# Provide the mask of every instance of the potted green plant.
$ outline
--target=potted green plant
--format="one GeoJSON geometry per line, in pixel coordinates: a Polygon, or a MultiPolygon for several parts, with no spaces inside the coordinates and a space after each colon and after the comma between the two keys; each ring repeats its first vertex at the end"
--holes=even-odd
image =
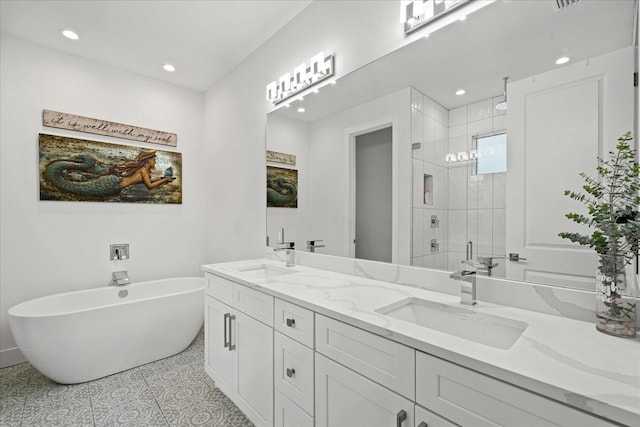
{"type": "Polygon", "coordinates": [[[565,195],[587,206],[587,213],[569,213],[565,216],[576,223],[584,224],[595,230],[590,234],[582,234],[575,232],[561,232],[558,236],[595,249],[598,255],[598,264],[596,274],[596,305],[597,329],[606,333],[619,336],[632,337],[636,335],[636,310],[637,280],[636,266],[640,236],[640,217],[638,210],[640,203],[640,167],[636,160],[636,151],[631,148],[632,134],[628,132],[618,139],[617,150],[609,152],[609,159],[605,160],[598,158],[597,177],[592,177],[583,172],[579,175],[584,179],[583,192],[565,191],[565,195]]]}

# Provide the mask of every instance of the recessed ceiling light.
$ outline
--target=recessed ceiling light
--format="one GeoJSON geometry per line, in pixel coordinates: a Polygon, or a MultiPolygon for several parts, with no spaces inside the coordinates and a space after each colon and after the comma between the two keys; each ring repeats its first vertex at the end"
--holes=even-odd
{"type": "Polygon", "coordinates": [[[430,34],[428,33],[427,32],[424,36],[424,38],[429,38],[430,34]]]}
{"type": "Polygon", "coordinates": [[[300,113],[306,112],[304,111],[307,111],[303,108],[301,107],[296,110],[300,113]]]}
{"type": "Polygon", "coordinates": [[[79,35],[73,31],[69,30],[63,30],[62,32],[63,36],[69,39],[73,40],[77,40],[79,39],[79,35]]]}
{"type": "Polygon", "coordinates": [[[467,92],[463,89],[460,89],[456,91],[455,94],[459,96],[462,95],[463,95],[467,92]]]}
{"type": "Polygon", "coordinates": [[[566,63],[570,61],[570,58],[565,56],[566,57],[561,57],[556,60],[555,62],[557,65],[561,65],[566,63]]]}
{"type": "Polygon", "coordinates": [[[290,108],[290,104],[289,103],[285,103],[284,105],[286,108],[290,108]]]}
{"type": "Polygon", "coordinates": [[[162,66],[165,71],[172,72],[176,71],[176,67],[171,64],[165,64],[162,66]]]}
{"type": "Polygon", "coordinates": [[[459,21],[463,21],[466,20],[466,15],[462,15],[459,17],[459,21]]]}

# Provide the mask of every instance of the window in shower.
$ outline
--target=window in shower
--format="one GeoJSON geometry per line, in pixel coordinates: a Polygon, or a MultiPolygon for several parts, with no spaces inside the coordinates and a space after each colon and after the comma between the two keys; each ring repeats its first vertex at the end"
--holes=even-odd
{"type": "Polygon", "coordinates": [[[473,139],[475,149],[476,161],[476,175],[506,172],[507,168],[507,134],[503,132],[501,133],[496,133],[474,136],[473,139]]]}

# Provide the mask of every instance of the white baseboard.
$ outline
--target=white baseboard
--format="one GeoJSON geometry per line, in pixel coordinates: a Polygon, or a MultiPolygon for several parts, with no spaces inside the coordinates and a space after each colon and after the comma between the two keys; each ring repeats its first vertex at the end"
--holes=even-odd
{"type": "Polygon", "coordinates": [[[0,368],[3,368],[22,363],[27,362],[26,358],[24,356],[18,347],[6,349],[4,350],[0,350],[0,368]]]}

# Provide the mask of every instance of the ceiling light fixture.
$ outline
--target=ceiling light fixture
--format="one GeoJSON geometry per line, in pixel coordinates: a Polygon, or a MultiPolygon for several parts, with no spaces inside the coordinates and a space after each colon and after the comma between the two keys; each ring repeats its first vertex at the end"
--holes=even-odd
{"type": "Polygon", "coordinates": [[[175,65],[174,67],[172,64],[167,63],[162,66],[163,69],[168,72],[172,72],[176,71],[175,65]]]}
{"type": "Polygon", "coordinates": [[[555,64],[560,65],[568,63],[570,60],[570,58],[565,56],[558,58],[555,62],[555,64]]]}
{"type": "Polygon", "coordinates": [[[296,110],[300,113],[304,113],[306,110],[303,108],[301,107],[296,110]]]}
{"type": "Polygon", "coordinates": [[[79,35],[73,31],[71,30],[63,30],[61,32],[63,36],[71,40],[77,40],[79,39],[79,35]]]}
{"type": "Polygon", "coordinates": [[[455,94],[459,96],[463,95],[467,92],[463,89],[460,89],[456,91],[455,94]]]}

